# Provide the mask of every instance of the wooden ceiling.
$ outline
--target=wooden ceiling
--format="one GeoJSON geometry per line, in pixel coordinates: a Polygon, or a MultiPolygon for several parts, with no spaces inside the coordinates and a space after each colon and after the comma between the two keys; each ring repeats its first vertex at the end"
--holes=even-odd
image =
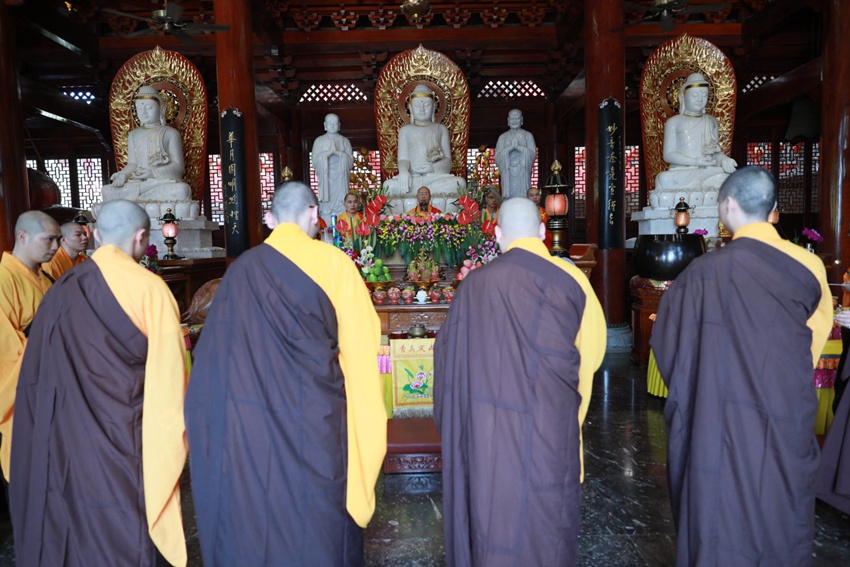
{"type": "MultiPolygon", "coordinates": [[[[397,0],[252,0],[257,102],[284,121],[312,85],[356,84],[370,98],[381,67],[396,54],[421,44],[449,55],[465,72],[474,98],[490,81],[534,81],[550,101],[583,100],[584,0],[493,0],[473,1],[431,0],[431,14],[416,22],[402,15],[397,0]]],[[[16,46],[28,130],[49,127],[44,116],[85,131],[107,131],[106,98],[112,78],[127,58],[157,45],[182,53],[196,64],[205,78],[211,102],[215,100],[215,33],[180,37],[160,31],[141,36],[153,11],[162,8],[165,0],[5,0],[18,29],[16,46]],[[85,90],[95,95],[94,103],[68,105],[62,92],[85,90]],[[106,10],[116,10],[135,17],[122,16],[106,10]]],[[[759,76],[786,78],[782,88],[774,88],[777,104],[783,96],[817,88],[812,73],[819,70],[822,0],[737,0],[717,11],[718,0],[690,0],[689,6],[715,5],[715,11],[676,15],[674,29],[668,31],[655,21],[640,22],[652,0],[632,0],[624,10],[627,97],[636,97],[642,66],[651,52],[663,41],[685,32],[705,38],[720,46],[734,62],[740,88],[759,76]]],[[[185,0],[181,2],[183,22],[215,23],[213,0],[185,0]]],[[[758,111],[765,104],[752,102],[749,111],[758,111]]]]}

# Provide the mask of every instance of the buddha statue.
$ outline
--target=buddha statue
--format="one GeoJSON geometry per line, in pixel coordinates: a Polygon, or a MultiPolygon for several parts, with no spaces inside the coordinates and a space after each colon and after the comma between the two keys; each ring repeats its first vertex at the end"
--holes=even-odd
{"type": "Polygon", "coordinates": [[[349,140],[339,133],[340,127],[340,119],[336,114],[330,113],[325,116],[324,127],[326,133],[316,138],[312,147],[312,160],[318,182],[318,195],[321,216],[329,219],[331,215],[340,214],[345,210],[341,203],[349,191],[349,176],[354,163],[352,148],[349,140]]]}
{"type": "Polygon", "coordinates": [[[679,114],[671,117],[664,123],[663,158],[670,166],[668,170],[659,173],[656,178],[655,191],[651,198],[654,207],[657,201],[662,207],[667,205],[667,199],[661,198],[660,193],[681,191],[691,194],[689,202],[692,206],[716,204],[716,198],[720,185],[737,166],[736,161],[723,153],[719,144],[718,123],[714,116],[705,112],[709,94],[709,83],[701,73],[690,74],[679,90],[679,114]]]}
{"type": "Polygon", "coordinates": [[[531,180],[533,167],[536,156],[536,145],[533,135],[522,128],[523,120],[522,110],[512,109],[508,114],[508,122],[509,130],[499,136],[495,149],[495,160],[501,175],[500,181],[502,193],[505,199],[516,197],[524,197],[531,186],[531,180]]]}
{"type": "Polygon", "coordinates": [[[427,85],[420,83],[410,92],[409,101],[411,122],[401,127],[398,132],[398,175],[384,183],[392,195],[413,196],[416,189],[422,186],[426,186],[436,193],[456,192],[459,184],[465,188],[467,181],[452,174],[452,159],[449,132],[445,125],[434,122],[435,94],[427,85]]]}
{"type": "Polygon", "coordinates": [[[184,172],[184,157],[181,136],[178,130],[165,124],[165,109],[163,99],[153,87],[145,85],[139,88],[134,98],[135,107],[141,126],[132,130],[128,137],[128,150],[126,166],[111,176],[112,184],[103,186],[102,195],[104,201],[115,199],[125,199],[138,202],[143,201],[191,201],[191,188],[181,180],[184,172]]]}

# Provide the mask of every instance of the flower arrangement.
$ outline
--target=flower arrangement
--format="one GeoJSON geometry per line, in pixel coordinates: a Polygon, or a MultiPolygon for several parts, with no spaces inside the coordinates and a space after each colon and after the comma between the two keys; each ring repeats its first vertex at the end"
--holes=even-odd
{"type": "Polygon", "coordinates": [[[812,243],[819,243],[824,241],[824,238],[819,234],[817,230],[808,228],[804,228],[800,236],[795,236],[793,240],[796,244],[801,244],[800,239],[802,237],[806,239],[812,243]]]}
{"type": "Polygon", "coordinates": [[[146,269],[157,274],[161,271],[157,260],[158,251],[155,245],[151,244],[148,247],[139,263],[146,269]]]}

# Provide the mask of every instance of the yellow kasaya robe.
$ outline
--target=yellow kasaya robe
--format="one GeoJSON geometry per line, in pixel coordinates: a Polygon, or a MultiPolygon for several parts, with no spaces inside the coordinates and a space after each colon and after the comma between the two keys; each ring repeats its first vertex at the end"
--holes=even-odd
{"type": "Polygon", "coordinates": [[[341,213],[337,218],[337,224],[341,220],[346,222],[349,229],[346,235],[350,238],[353,238],[355,228],[362,222],[364,217],[362,213],[356,213],[353,218],[346,212],[341,213]]]}
{"type": "Polygon", "coordinates": [[[54,281],[58,280],[61,275],[75,266],[86,260],[86,256],[79,254],[76,259],[72,260],[66,250],[61,245],[50,261],[42,264],[42,268],[54,281]]]}
{"type": "Polygon", "coordinates": [[[3,314],[0,318],[0,372],[0,433],[2,440],[0,447],[0,464],[7,482],[10,476],[10,461],[14,403],[20,366],[27,340],[23,330],[28,328],[44,295],[51,285],[50,280],[43,275],[38,276],[11,253],[4,252],[0,264],[0,310],[3,314]]]}
{"type": "Polygon", "coordinates": [[[498,222],[498,208],[495,213],[490,213],[489,209],[483,208],[480,213],[480,221],[483,223],[489,221],[496,223],[498,222]]]}
{"type": "Polygon", "coordinates": [[[442,212],[441,210],[434,207],[429,204],[428,206],[428,210],[424,212],[420,210],[419,205],[410,210],[406,212],[406,215],[411,216],[424,216],[427,214],[441,214],[442,212]]]}

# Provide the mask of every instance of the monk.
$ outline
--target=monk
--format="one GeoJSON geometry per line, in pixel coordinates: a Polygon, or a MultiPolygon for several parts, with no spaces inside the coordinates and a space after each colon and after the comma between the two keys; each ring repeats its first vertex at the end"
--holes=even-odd
{"type": "Polygon", "coordinates": [[[677,533],[676,565],[738,565],[809,566],[813,547],[815,482],[820,454],[813,429],[818,403],[811,376],[833,323],[832,301],[822,260],[801,247],[781,238],[766,218],[776,206],[777,192],[773,176],[763,168],[747,167],[729,175],[719,191],[718,211],[720,220],[733,234],[733,240],[723,248],[694,260],[680,275],[661,300],[650,343],[661,375],[670,392],[663,411],[668,431],[668,471],[670,496],[677,533]]]}
{"type": "Polygon", "coordinates": [[[443,213],[440,209],[434,207],[430,204],[431,198],[431,193],[429,187],[423,186],[417,190],[416,194],[418,205],[406,212],[407,215],[412,216],[422,216],[443,213]]]}
{"type": "Polygon", "coordinates": [[[356,265],[340,249],[311,239],[316,232],[318,200],[306,184],[289,181],[277,189],[265,222],[274,229],[265,243],[246,252],[228,268],[211,307],[195,353],[195,366],[187,395],[186,416],[194,496],[203,561],[206,566],[255,565],[360,565],[363,561],[362,532],[374,513],[376,480],[386,451],[386,418],[376,360],[380,343],[380,323],[356,265]]]}
{"type": "Polygon", "coordinates": [[[593,374],[601,364],[606,344],[606,325],[602,309],[587,278],[575,266],[551,255],[542,243],[544,231],[535,204],[523,197],[506,200],[501,209],[495,237],[504,254],[489,264],[470,273],[459,288],[435,344],[434,416],[442,439],[444,532],[447,566],[576,565],[583,475],[581,429],[589,404],[593,374]],[[477,352],[491,352],[493,343],[502,345],[493,356],[469,356],[477,352]]]}
{"type": "Polygon", "coordinates": [[[13,416],[19,370],[33,318],[45,294],[51,285],[50,278],[41,270],[41,264],[50,261],[58,248],[61,235],[59,225],[50,216],[38,211],[28,211],[18,217],[15,228],[15,243],[12,253],[4,252],[0,261],[0,343],[3,356],[0,362],[0,437],[0,462],[5,480],[9,482],[13,416]]]}
{"type": "Polygon", "coordinates": [[[53,287],[36,315],[22,366],[15,417],[11,501],[17,564],[35,566],[131,565],[144,567],[168,564],[181,567],[188,563],[180,507],[179,479],[187,457],[182,409],[187,376],[184,360],[185,348],[177,305],[165,281],[138,265],[149,243],[150,218],[140,206],[127,200],[113,200],[102,205],[94,235],[100,246],[90,259],[66,273],[53,287]]]}
{"type": "Polygon", "coordinates": [[[42,267],[54,282],[63,274],[86,259],[85,252],[88,248],[88,233],[85,227],[75,222],[62,224],[61,229],[62,236],[60,240],[60,245],[50,262],[45,263],[42,267]]]}
{"type": "Polygon", "coordinates": [[[342,220],[346,223],[348,230],[343,236],[348,238],[352,238],[355,227],[364,219],[363,214],[358,211],[360,201],[357,195],[353,193],[347,193],[343,202],[345,211],[337,217],[337,223],[342,220]]]}

